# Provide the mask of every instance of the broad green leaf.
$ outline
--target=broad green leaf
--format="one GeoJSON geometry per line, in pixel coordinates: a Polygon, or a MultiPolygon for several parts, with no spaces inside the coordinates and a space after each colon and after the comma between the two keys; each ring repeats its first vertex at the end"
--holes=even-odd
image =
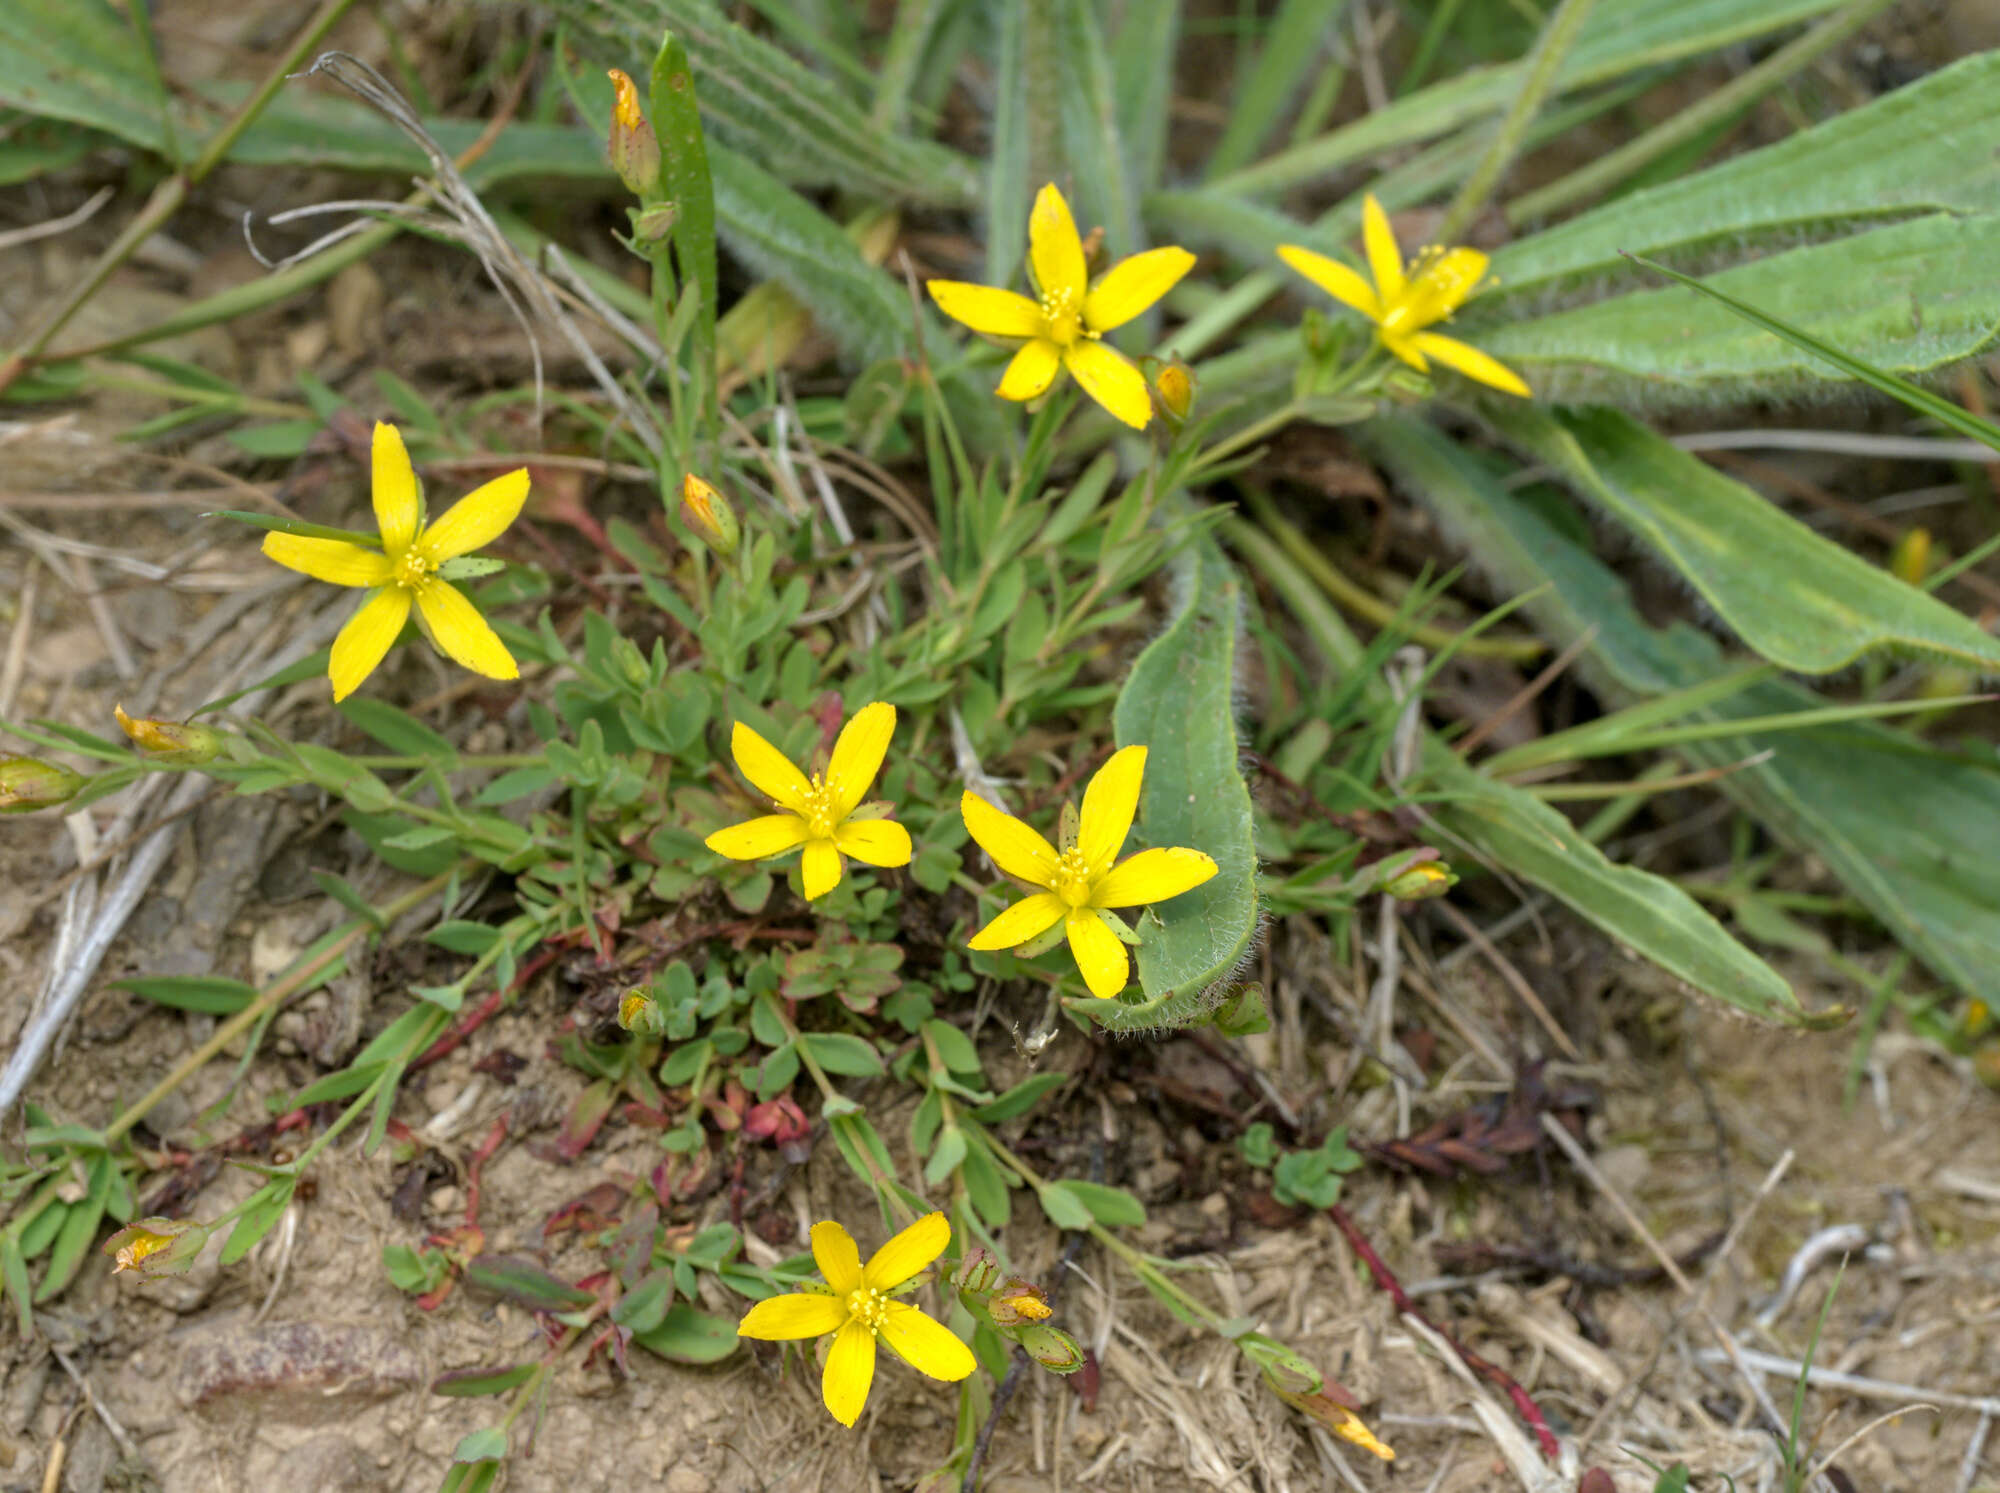
{"type": "Polygon", "coordinates": [[[1139,1226],[1146,1222],[1147,1215],[1143,1204],[1132,1194],[1124,1189],[1072,1178],[1064,1184],[1070,1193],[1082,1202],[1096,1221],[1107,1226],[1139,1226]]]}
{"type": "Polygon", "coordinates": [[[789,54],[727,18],[720,7],[702,0],[562,0],[552,8],[575,27],[574,40],[602,64],[626,66],[657,51],[662,33],[670,30],[685,46],[692,61],[712,152],[717,142],[758,161],[779,179],[803,187],[833,186],[868,197],[964,206],[974,201],[978,178],[973,163],[954,150],[875,127],[865,110],[831,82],[814,74],[789,54]]]}
{"type": "Polygon", "coordinates": [[[127,19],[104,0],[11,0],[0,8],[0,102],[33,115],[91,125],[158,150],[165,99],[156,77],[146,65],[127,19]]]}
{"type": "MultiPolygon", "coordinates": [[[[2000,778],[1990,766],[1879,725],[1859,724],[1690,745],[1683,754],[1702,765],[1734,765],[1768,749],[1769,760],[1733,770],[1716,785],[1800,853],[1816,855],[1903,945],[1963,992],[2000,1005],[2000,778]]],[[[1713,677],[1728,667],[1713,639],[1684,624],[1656,630],[1641,618],[1621,580],[1522,496],[1504,487],[1442,436],[1408,421],[1371,426],[1370,443],[1480,564],[1517,590],[1538,589],[1526,607],[1559,643],[1588,639],[1580,667],[1611,703],[1667,693],[1713,677]]],[[[1787,683],[1759,684],[1701,714],[1717,720],[1821,706],[1824,699],[1787,683]]]]}
{"type": "Polygon", "coordinates": [[[0,185],[9,185],[65,168],[108,143],[107,137],[96,131],[64,121],[27,117],[0,121],[0,185]]]}
{"type": "Polygon", "coordinates": [[[1217,861],[1218,873],[1205,884],[1147,910],[1136,922],[1142,938],[1137,957],[1141,1002],[1087,1000],[1076,1008],[1113,1031],[1185,1024],[1220,1000],[1258,925],[1250,794],[1241,774],[1235,720],[1243,605],[1241,583],[1213,540],[1204,537],[1178,560],[1178,613],[1133,665],[1114,708],[1114,729],[1119,745],[1144,744],[1149,748],[1137,826],[1147,847],[1180,846],[1201,850],[1217,861]]]}
{"type": "Polygon", "coordinates": [[[14,1306],[18,1341],[30,1341],[33,1331],[32,1293],[22,1246],[15,1236],[10,1232],[0,1234],[0,1283],[14,1306]]]}
{"type": "Polygon", "coordinates": [[[880,1056],[873,1044],[865,1039],[850,1033],[811,1032],[803,1034],[799,1040],[802,1051],[828,1072],[848,1076],[869,1076],[881,1073],[883,1068],[880,1056]]]}
{"type": "MultiPolygon", "coordinates": [[[[1938,213],[1756,260],[1708,277],[1707,285],[1900,376],[1921,375],[1971,356],[1992,344],[2000,319],[2000,291],[1987,271],[2000,255],[2000,213],[1938,213]]],[[[1533,319],[1496,323],[1476,302],[1453,331],[1514,368],[1544,397],[1643,399],[1651,404],[1793,392],[1846,380],[1823,360],[1757,326],[1695,290],[1679,286],[1636,291],[1533,319]]]]}
{"type": "Polygon", "coordinates": [[[1491,412],[1503,437],[1545,464],[1638,537],[1685,578],[1707,604],[1759,654],[1783,667],[1807,673],[1831,673],[1880,648],[1934,654],[1990,672],[2000,670],[2000,641],[1931,595],[1906,584],[1790,518],[1771,503],[1619,412],[1608,410],[1553,411],[1519,402],[1491,412]]]}
{"type": "Polygon", "coordinates": [[[692,355],[695,392],[714,439],[717,322],[719,314],[719,275],[716,242],[716,205],[711,166],[686,47],[677,36],[665,35],[652,65],[650,85],[652,120],[660,148],[659,184],[675,212],[671,231],[675,263],[682,283],[700,296],[694,324],[692,355]]]}
{"type": "Polygon", "coordinates": [[[100,1152],[91,1159],[88,1170],[88,1190],[85,1196],[67,1209],[52,1245],[44,1275],[33,1297],[37,1303],[48,1301],[65,1289],[88,1254],[105,1211],[113,1187],[112,1174],[116,1164],[108,1154],[100,1152]]]}
{"type": "Polygon", "coordinates": [[[667,1312],[659,1325],[649,1331],[635,1334],[634,1342],[669,1361],[690,1364],[712,1363],[728,1356],[739,1342],[734,1320],[700,1312],[687,1303],[678,1303],[667,1312]]]}
{"type": "MultiPolygon", "coordinates": [[[[1841,0],[1769,0],[1749,6],[1738,0],[1600,0],[1559,74],[1558,90],[1566,91],[1597,84],[1777,31],[1835,8],[1841,0]]],[[[1437,135],[1504,110],[1524,82],[1525,65],[1517,63],[1474,69],[1418,91],[1360,119],[1217,180],[1223,191],[1245,195],[1268,195],[1323,178],[1342,165],[1437,135]]]]}
{"type": "Polygon", "coordinates": [[[1425,751],[1419,786],[1442,797],[1431,809],[1441,824],[1509,873],[1536,884],[1628,946],[1697,989],[1762,1020],[1789,1025],[1815,1025],[1783,978],[1736,941],[1710,913],[1672,882],[1644,870],[1612,863],[1561,814],[1526,791],[1491,780],[1464,765],[1448,748],[1432,740],[1425,751]]]}
{"type": "Polygon", "coordinates": [[[1087,1229],[1094,1220],[1091,1211],[1069,1182],[1055,1181],[1041,1185],[1037,1193],[1043,1210],[1050,1222],[1060,1229],[1073,1231],[1087,1229]]]}
{"type": "Polygon", "coordinates": [[[1608,274],[1637,279],[1619,258],[1623,252],[1662,257],[1684,268],[1686,254],[1742,256],[1757,245],[1847,231],[1857,224],[1941,213],[1967,215],[2000,209],[2000,160],[1993,152],[1952,148],[1944,142],[1982,138],[2000,130],[2000,51],[1973,56],[1775,144],[1656,188],[1634,193],[1498,250],[1491,265],[1499,286],[1479,303],[1484,311],[1547,295],[1550,282],[1608,274]]]}
{"type": "Polygon", "coordinates": [[[337,708],[358,728],[394,754],[436,758],[445,763],[455,762],[457,753],[450,741],[400,708],[370,696],[356,695],[342,702],[337,708]]]}
{"type": "Polygon", "coordinates": [[[504,1459],[508,1451],[508,1440],[506,1430],[496,1427],[488,1427],[470,1433],[460,1440],[453,1454],[453,1463],[463,1464],[504,1459]]]}

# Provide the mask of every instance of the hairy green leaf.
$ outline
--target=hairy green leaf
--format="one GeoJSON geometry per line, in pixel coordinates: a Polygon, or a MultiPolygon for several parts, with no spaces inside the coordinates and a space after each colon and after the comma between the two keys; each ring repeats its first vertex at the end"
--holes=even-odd
{"type": "Polygon", "coordinates": [[[1552,411],[1517,402],[1493,413],[1496,426],[1507,439],[1545,464],[1653,548],[1757,653],[1786,668],[1814,674],[1834,671],[1877,649],[1926,652],[1990,672],[2000,671],[2000,643],[1971,620],[1800,524],[1759,495],[1714,470],[1627,416],[1612,410],[1552,411]]]}

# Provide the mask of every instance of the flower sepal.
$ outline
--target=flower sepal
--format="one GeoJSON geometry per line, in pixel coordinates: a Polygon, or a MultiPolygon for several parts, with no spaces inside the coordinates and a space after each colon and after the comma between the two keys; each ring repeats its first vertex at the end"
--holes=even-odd
{"type": "Polygon", "coordinates": [[[481,556],[463,555],[446,560],[436,572],[443,580],[456,581],[479,578],[497,573],[506,568],[506,562],[500,559],[481,556]]]}
{"type": "Polygon", "coordinates": [[[22,756],[0,757],[0,814],[24,814],[61,804],[74,797],[87,781],[85,777],[65,767],[22,756]]]}

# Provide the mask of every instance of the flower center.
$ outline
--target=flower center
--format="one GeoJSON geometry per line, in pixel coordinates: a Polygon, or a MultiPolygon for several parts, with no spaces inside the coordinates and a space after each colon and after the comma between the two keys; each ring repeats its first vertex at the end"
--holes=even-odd
{"type": "Polygon", "coordinates": [[[1092,892],[1092,879],[1088,863],[1079,848],[1072,847],[1061,854],[1051,885],[1052,892],[1070,908],[1079,908],[1090,904],[1092,892]]]}
{"type": "Polygon", "coordinates": [[[831,839],[841,817],[837,801],[839,797],[837,780],[831,779],[825,782],[815,773],[804,797],[804,817],[807,823],[809,836],[813,839],[831,839]]]}
{"type": "Polygon", "coordinates": [[[863,1287],[849,1294],[846,1303],[851,1319],[862,1321],[873,1332],[879,1332],[886,1314],[887,1301],[881,1292],[871,1287],[863,1287]]]}
{"type": "Polygon", "coordinates": [[[1045,335],[1059,346],[1066,348],[1074,344],[1080,337],[1091,335],[1084,331],[1076,295],[1073,289],[1067,288],[1042,294],[1040,307],[1045,335]]]}
{"type": "Polygon", "coordinates": [[[394,559],[393,580],[399,586],[413,590],[421,587],[438,566],[418,546],[413,546],[394,559]]]}

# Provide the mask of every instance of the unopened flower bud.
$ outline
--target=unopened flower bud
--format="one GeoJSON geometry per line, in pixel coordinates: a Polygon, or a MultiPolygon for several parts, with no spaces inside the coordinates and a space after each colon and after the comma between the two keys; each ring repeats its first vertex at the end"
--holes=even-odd
{"type": "Polygon", "coordinates": [[[1913,586],[1921,584],[1929,570],[1932,545],[1932,536],[1927,528],[1918,525],[1903,533],[1898,539],[1892,551],[1888,568],[1896,577],[1913,586]]]}
{"type": "Polygon", "coordinates": [[[608,74],[617,93],[609,138],[610,162],[628,190],[642,197],[656,193],[660,167],[660,151],[654,131],[642,113],[636,88],[631,78],[620,69],[610,69],[608,74]]]}
{"type": "Polygon", "coordinates": [[[1425,861],[1410,867],[1389,881],[1384,887],[1385,892],[1399,900],[1410,901],[1424,900],[1442,895],[1459,880],[1448,866],[1438,861],[1425,861]]]}
{"type": "Polygon", "coordinates": [[[618,1012],[618,1024],[627,1031],[639,1030],[642,1024],[647,1022],[655,1004],[650,995],[644,989],[634,988],[627,992],[621,1001],[618,1012]]]}
{"type": "Polygon", "coordinates": [[[1185,421],[1195,398],[1195,382],[1191,369],[1183,362],[1176,358],[1161,369],[1156,379],[1156,388],[1164,407],[1175,421],[1185,421]]]}
{"type": "Polygon", "coordinates": [[[635,237],[642,243],[656,243],[665,238],[671,231],[678,215],[678,208],[670,202],[647,207],[631,212],[635,237]]]}
{"type": "Polygon", "coordinates": [[[734,556],[740,540],[740,529],[735,515],[728,502],[718,490],[701,478],[690,472],[685,476],[682,489],[683,517],[690,527],[724,559],[734,556]]]}
{"type": "Polygon", "coordinates": [[[1070,1374],[1081,1368],[1085,1361],[1085,1354],[1080,1345],[1066,1333],[1045,1324],[1036,1323],[1014,1329],[1010,1334],[1042,1367],[1059,1374],[1070,1374]]]}
{"type": "Polygon", "coordinates": [[[209,1230],[202,1224],[150,1216],[126,1227],[113,1235],[103,1246],[104,1252],[114,1260],[114,1274],[129,1271],[148,1278],[182,1274],[191,1268],[208,1240],[209,1230]]]}
{"type": "Polygon", "coordinates": [[[63,803],[75,795],[85,782],[84,777],[66,768],[27,757],[0,756],[0,814],[28,813],[63,803]]]}
{"type": "Polygon", "coordinates": [[[1034,1284],[1011,1277],[995,1295],[989,1307],[989,1314],[997,1327],[1009,1327],[1046,1320],[1051,1314],[1046,1292],[1034,1284]]]}
{"type": "Polygon", "coordinates": [[[211,761],[221,753],[225,745],[223,734],[213,728],[197,724],[172,722],[151,718],[132,718],[117,704],[114,708],[115,717],[128,738],[151,759],[163,762],[197,764],[211,761]]]}

